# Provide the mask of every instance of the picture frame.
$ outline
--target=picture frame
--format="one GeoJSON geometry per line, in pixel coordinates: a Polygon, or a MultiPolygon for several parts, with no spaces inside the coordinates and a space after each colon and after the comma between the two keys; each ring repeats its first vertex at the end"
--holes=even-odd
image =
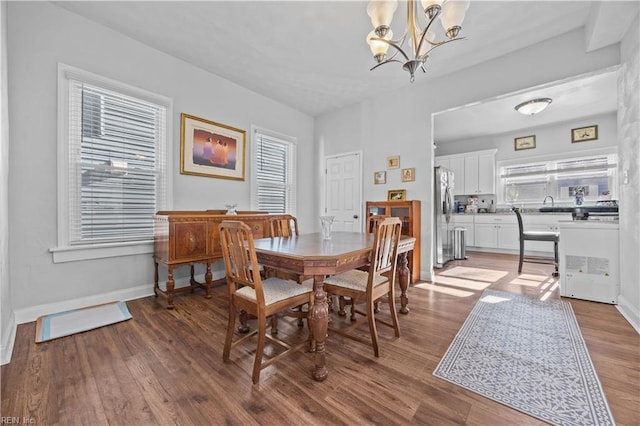
{"type": "Polygon", "coordinates": [[[245,177],[246,131],[184,113],[181,113],[181,135],[180,174],[201,176],[244,181],[245,177]]]}
{"type": "Polygon", "coordinates": [[[598,140],[598,125],[593,125],[579,128],[575,128],[571,130],[571,139],[572,143],[588,141],[593,140],[598,140]]]}
{"type": "Polygon", "coordinates": [[[387,200],[390,201],[405,201],[406,199],[406,190],[402,189],[397,189],[393,190],[389,190],[388,192],[388,196],[387,200]]]}
{"type": "Polygon", "coordinates": [[[390,169],[396,169],[400,168],[400,156],[390,156],[388,157],[387,158],[387,168],[390,169]]]}
{"type": "Polygon", "coordinates": [[[402,181],[404,182],[408,182],[415,181],[415,168],[406,168],[401,170],[402,181]]]}
{"type": "Polygon", "coordinates": [[[528,135],[530,136],[518,137],[514,139],[514,150],[516,151],[528,149],[532,149],[536,148],[536,135],[528,135]]]}
{"type": "Polygon", "coordinates": [[[386,184],[386,171],[377,171],[375,172],[374,173],[374,184],[386,184]]]}

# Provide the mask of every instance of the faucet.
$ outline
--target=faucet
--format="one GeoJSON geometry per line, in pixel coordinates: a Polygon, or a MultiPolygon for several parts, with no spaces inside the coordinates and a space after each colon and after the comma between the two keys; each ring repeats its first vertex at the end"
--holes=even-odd
{"type": "Polygon", "coordinates": [[[553,208],[554,204],[554,200],[552,196],[548,195],[544,198],[543,203],[543,204],[547,204],[546,203],[547,198],[550,198],[551,200],[551,204],[553,208]]]}

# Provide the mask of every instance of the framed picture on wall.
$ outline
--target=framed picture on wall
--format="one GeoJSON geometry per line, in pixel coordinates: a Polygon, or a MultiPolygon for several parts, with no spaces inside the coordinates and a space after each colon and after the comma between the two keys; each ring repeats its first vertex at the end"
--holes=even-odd
{"type": "Polygon", "coordinates": [[[181,174],[186,174],[236,180],[245,180],[245,165],[246,131],[183,113],[181,113],[181,174]]]}
{"type": "Polygon", "coordinates": [[[534,135],[529,135],[531,136],[519,137],[514,139],[514,148],[517,152],[519,150],[532,149],[536,147],[536,136],[534,135]]]}
{"type": "Polygon", "coordinates": [[[401,173],[402,177],[402,181],[405,182],[415,181],[415,168],[405,168],[407,169],[402,169],[401,173]]]}
{"type": "Polygon", "coordinates": [[[400,157],[398,156],[391,156],[387,158],[387,168],[390,169],[396,169],[400,168],[400,157]]]}
{"type": "Polygon", "coordinates": [[[389,190],[388,193],[388,201],[405,201],[406,199],[406,190],[402,189],[397,189],[399,190],[389,190]]]}
{"type": "Polygon", "coordinates": [[[378,171],[374,172],[374,184],[385,184],[386,182],[386,171],[378,171]]]}
{"type": "Polygon", "coordinates": [[[571,133],[572,139],[572,143],[588,141],[593,140],[598,140],[598,128],[597,124],[592,126],[572,129],[571,133]]]}

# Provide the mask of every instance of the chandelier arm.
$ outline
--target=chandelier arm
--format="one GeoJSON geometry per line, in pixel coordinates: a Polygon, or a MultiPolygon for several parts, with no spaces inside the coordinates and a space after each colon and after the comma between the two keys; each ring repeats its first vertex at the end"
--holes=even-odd
{"type": "Polygon", "coordinates": [[[403,62],[396,59],[394,59],[390,58],[377,64],[371,68],[370,67],[370,71],[371,71],[383,65],[393,62],[397,62],[402,64],[403,62]]]}
{"type": "MultiPolygon", "coordinates": [[[[396,53],[392,56],[394,57],[399,53],[403,55],[408,62],[410,59],[403,50],[400,45],[398,45],[396,41],[391,40],[387,40],[383,38],[377,37],[372,37],[371,40],[381,41],[384,42],[393,47],[397,50],[396,53]]],[[[401,38],[401,44],[404,40],[404,38],[401,38]]]]}
{"type": "Polygon", "coordinates": [[[463,40],[467,39],[463,37],[461,38],[452,39],[448,40],[445,40],[441,42],[433,43],[429,42],[433,47],[430,48],[425,54],[425,56],[429,53],[436,48],[451,42],[463,40]]]}
{"type": "MultiPolygon", "coordinates": [[[[425,40],[430,44],[433,46],[434,45],[439,43],[436,43],[429,41],[431,40],[426,39],[426,35],[428,31],[432,24],[435,20],[440,14],[439,10],[429,21],[426,26],[423,30],[417,48],[415,52],[415,57],[418,58],[420,52],[423,44],[425,40]]],[[[451,41],[453,40],[448,40],[451,41]]]]}

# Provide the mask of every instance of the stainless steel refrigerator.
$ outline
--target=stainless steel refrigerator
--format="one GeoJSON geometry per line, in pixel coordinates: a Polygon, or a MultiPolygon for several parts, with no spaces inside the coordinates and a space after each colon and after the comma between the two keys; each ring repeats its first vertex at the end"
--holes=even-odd
{"type": "Polygon", "coordinates": [[[448,261],[453,259],[453,225],[452,221],[453,207],[453,196],[454,176],[453,172],[445,168],[439,166],[434,169],[435,176],[434,181],[434,197],[435,245],[434,249],[435,261],[435,267],[442,268],[448,261]]]}

